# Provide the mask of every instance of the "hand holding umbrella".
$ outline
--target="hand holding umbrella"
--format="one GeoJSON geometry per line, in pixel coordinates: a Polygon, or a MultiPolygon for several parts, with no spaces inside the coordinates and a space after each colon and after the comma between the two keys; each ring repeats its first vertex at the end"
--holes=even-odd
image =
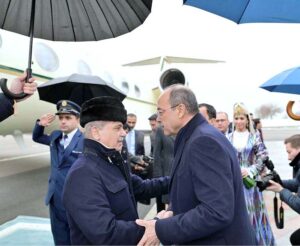
{"type": "MultiPolygon", "coordinates": [[[[5,95],[10,94],[14,95],[15,94],[24,94],[25,96],[26,97],[19,98],[15,98],[17,102],[23,100],[21,99],[25,99],[30,96],[36,91],[37,87],[37,83],[35,82],[35,78],[30,78],[28,82],[30,83],[26,83],[27,73],[25,73],[22,75],[14,79],[11,84],[10,90],[9,91],[6,87],[5,90],[6,91],[3,91],[5,95]]],[[[1,79],[1,81],[5,81],[5,85],[6,83],[6,79],[1,79]]]]}
{"type": "MultiPolygon", "coordinates": [[[[32,51],[33,37],[49,40],[66,41],[94,41],[117,37],[131,31],[142,24],[150,13],[152,4],[152,0],[109,0],[105,1],[87,0],[83,1],[49,0],[38,1],[34,0],[8,0],[1,1],[0,16],[0,28],[6,30],[25,35],[30,37],[28,66],[27,71],[28,80],[31,76],[32,51]]],[[[11,93],[7,88],[5,79],[0,81],[0,87],[7,97],[19,100],[28,96],[24,93],[16,94],[11,93]]]]}

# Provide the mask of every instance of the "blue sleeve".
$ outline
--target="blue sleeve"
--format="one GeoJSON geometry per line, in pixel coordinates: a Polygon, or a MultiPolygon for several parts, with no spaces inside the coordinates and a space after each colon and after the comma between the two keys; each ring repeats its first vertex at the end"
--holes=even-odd
{"type": "Polygon", "coordinates": [[[9,99],[2,93],[0,95],[0,122],[4,120],[10,116],[14,113],[13,105],[13,101],[9,99]]]}
{"type": "Polygon", "coordinates": [[[290,190],[286,189],[283,189],[280,193],[280,199],[286,203],[294,210],[298,213],[300,213],[300,198],[297,194],[293,194],[290,190]]]}
{"type": "Polygon", "coordinates": [[[44,134],[44,127],[39,125],[36,121],[36,123],[32,133],[32,137],[33,141],[41,144],[50,145],[51,139],[49,135],[44,134]]]}
{"type": "Polygon", "coordinates": [[[158,196],[165,194],[167,194],[169,190],[169,185],[170,179],[168,176],[164,177],[150,179],[146,179],[144,180],[138,176],[133,174],[130,176],[132,177],[132,181],[135,198],[138,200],[141,199],[146,199],[158,196]]]}

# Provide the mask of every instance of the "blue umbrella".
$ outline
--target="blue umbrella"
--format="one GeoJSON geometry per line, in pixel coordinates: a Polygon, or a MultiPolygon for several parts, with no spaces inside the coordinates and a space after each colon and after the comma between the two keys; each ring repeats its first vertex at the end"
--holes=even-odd
{"type": "Polygon", "coordinates": [[[300,67],[294,67],[296,68],[289,69],[284,71],[273,77],[261,85],[260,88],[273,92],[278,92],[294,94],[299,94],[300,96],[300,67]]]}
{"type": "Polygon", "coordinates": [[[221,16],[230,20],[238,24],[243,23],[260,23],[258,22],[267,23],[300,23],[300,0],[183,0],[184,4],[196,7],[215,14],[221,16]]]}

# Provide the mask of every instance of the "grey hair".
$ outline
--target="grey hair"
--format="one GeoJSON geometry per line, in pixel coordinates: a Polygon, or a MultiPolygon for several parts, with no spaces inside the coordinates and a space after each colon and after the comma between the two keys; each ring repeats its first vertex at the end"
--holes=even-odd
{"type": "Polygon", "coordinates": [[[167,87],[170,91],[169,104],[170,102],[171,107],[174,107],[180,104],[184,104],[186,108],[188,113],[194,115],[198,113],[199,112],[198,107],[198,105],[196,97],[192,90],[185,86],[177,84],[167,87]]]}
{"type": "Polygon", "coordinates": [[[107,121],[91,121],[93,122],[89,122],[85,125],[84,129],[85,129],[84,135],[86,139],[87,138],[92,139],[93,138],[91,133],[91,129],[94,127],[96,127],[100,129],[101,129],[106,125],[107,121]]]}
{"type": "Polygon", "coordinates": [[[217,115],[220,114],[224,114],[227,118],[228,120],[229,118],[228,113],[223,111],[219,111],[218,110],[217,115]]]}

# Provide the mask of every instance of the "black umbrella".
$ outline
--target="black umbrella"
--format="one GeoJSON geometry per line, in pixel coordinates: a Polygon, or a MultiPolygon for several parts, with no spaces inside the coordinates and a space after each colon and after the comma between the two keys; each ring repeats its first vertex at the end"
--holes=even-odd
{"type": "Polygon", "coordinates": [[[73,74],[66,77],[55,78],[43,84],[38,86],[38,91],[40,99],[41,100],[49,102],[56,104],[60,100],[67,99],[75,102],[79,105],[82,105],[82,103],[94,97],[101,96],[112,96],[122,100],[127,96],[113,84],[109,83],[97,76],[84,75],[78,74],[73,74]]]}
{"type": "MultiPolygon", "coordinates": [[[[0,28],[6,30],[28,36],[30,36],[29,55],[27,73],[31,78],[32,44],[33,37],[56,41],[96,41],[116,37],[129,32],[142,24],[151,11],[152,0],[58,0],[1,0],[0,7],[0,28]]],[[[3,92],[8,96],[15,99],[25,98],[25,94],[14,95],[6,88],[6,79],[1,79],[0,85],[3,92]]]]}

